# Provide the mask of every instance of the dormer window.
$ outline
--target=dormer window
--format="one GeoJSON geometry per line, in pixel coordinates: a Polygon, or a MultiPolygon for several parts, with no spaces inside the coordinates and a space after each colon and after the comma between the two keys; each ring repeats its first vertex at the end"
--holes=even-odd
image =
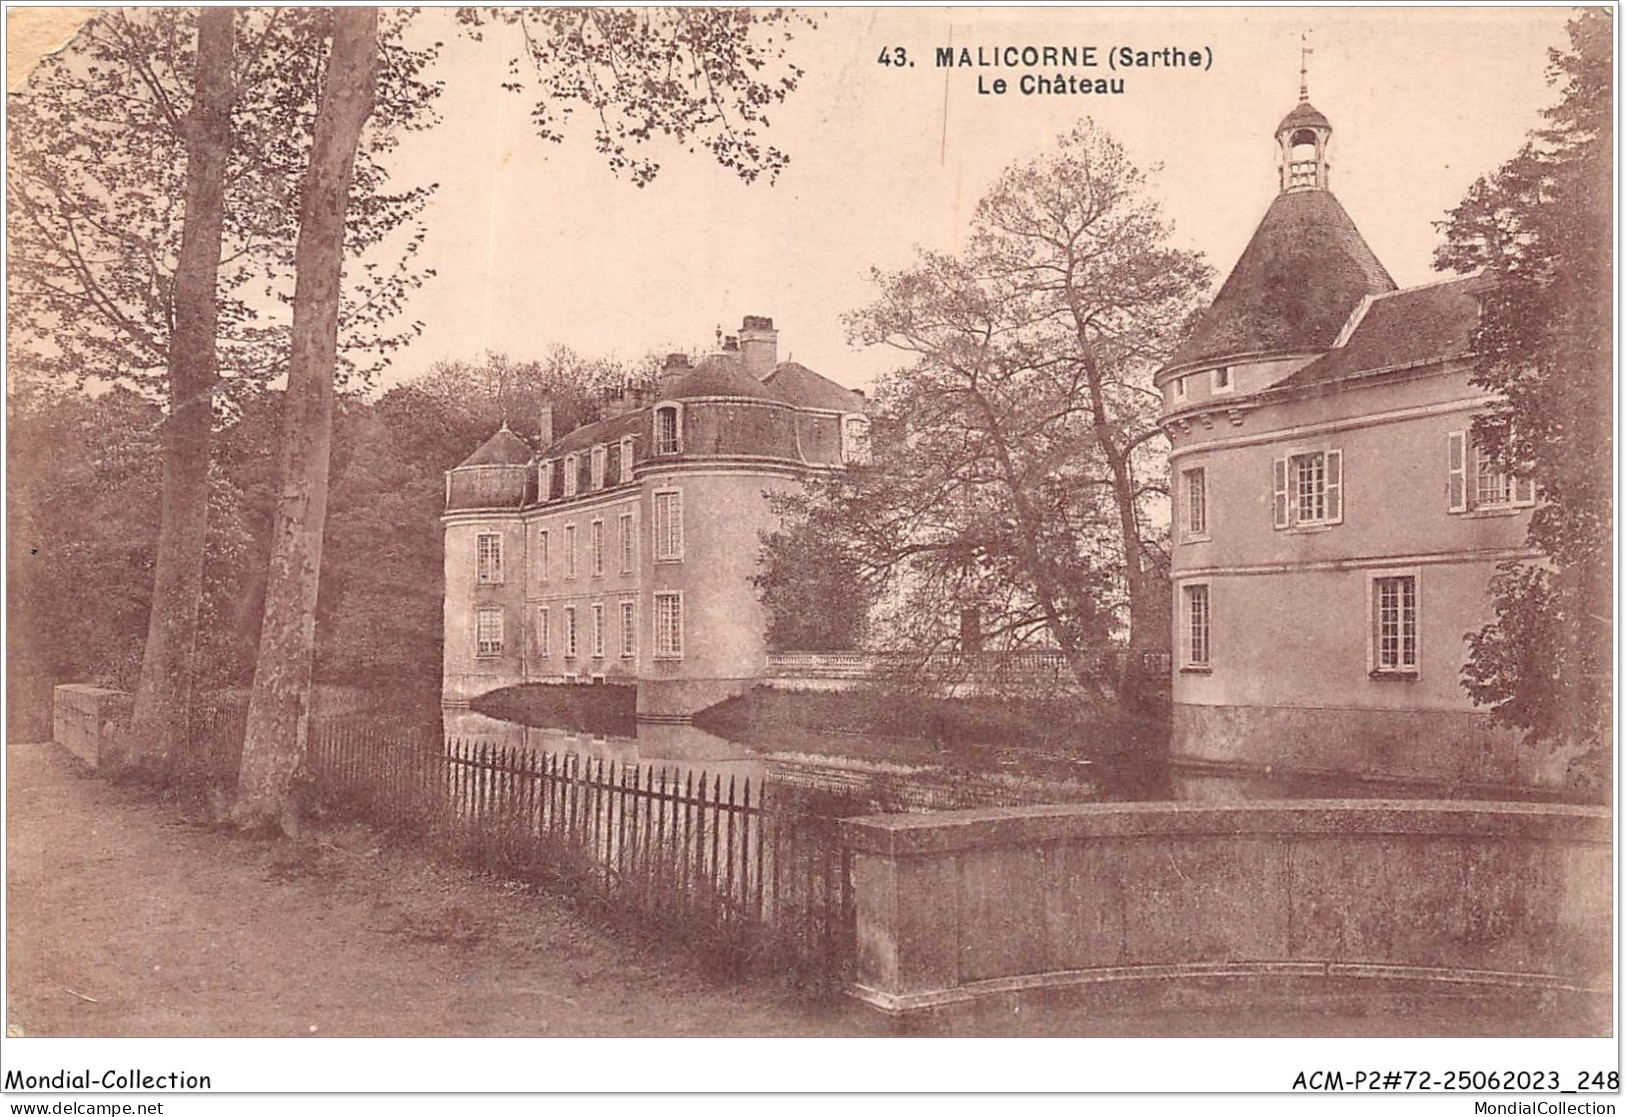
{"type": "Polygon", "coordinates": [[[579,478],[579,454],[569,454],[564,459],[564,469],[563,488],[565,497],[573,497],[577,493],[579,478]]]}
{"type": "Polygon", "coordinates": [[[674,403],[657,408],[654,415],[655,453],[663,456],[682,453],[680,408],[674,403]]]}
{"type": "Polygon", "coordinates": [[[591,486],[594,491],[604,488],[606,470],[607,450],[605,446],[600,445],[592,448],[591,453],[591,486]]]}
{"type": "Polygon", "coordinates": [[[553,491],[553,478],[554,464],[552,460],[546,460],[539,465],[538,476],[538,500],[544,503],[552,499],[553,491]]]}
{"type": "Polygon", "coordinates": [[[1226,366],[1214,369],[1212,373],[1212,393],[1217,394],[1233,391],[1234,385],[1231,367],[1226,366]]]}
{"type": "Polygon", "coordinates": [[[619,461],[619,482],[624,484],[631,483],[633,479],[633,458],[634,452],[633,439],[631,435],[626,435],[621,439],[619,461]]]}
{"type": "Polygon", "coordinates": [[[848,464],[867,464],[870,459],[869,434],[869,420],[862,415],[845,417],[842,426],[842,461],[848,464]]]}

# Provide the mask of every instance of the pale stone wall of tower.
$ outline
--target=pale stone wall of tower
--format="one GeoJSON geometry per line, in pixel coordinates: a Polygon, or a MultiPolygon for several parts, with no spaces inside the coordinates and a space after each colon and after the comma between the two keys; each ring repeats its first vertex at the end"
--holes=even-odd
{"type": "Polygon", "coordinates": [[[447,519],[444,538],[443,701],[460,704],[482,693],[523,680],[523,528],[516,513],[467,513],[447,519]],[[483,534],[495,535],[501,540],[503,573],[501,583],[481,584],[478,579],[478,537],[483,534]],[[498,610],[502,618],[502,648],[498,655],[482,655],[477,645],[477,618],[481,608],[498,610]]]}
{"type": "Polygon", "coordinates": [[[1514,736],[1493,726],[1460,685],[1466,633],[1477,631],[1489,617],[1489,583],[1498,562],[1524,555],[1528,508],[1451,512],[1449,434],[1468,430],[1487,399],[1462,365],[1320,393],[1305,392],[1247,412],[1238,424],[1223,417],[1172,426],[1171,474],[1175,483],[1173,748],[1179,758],[1261,767],[1490,785],[1557,781],[1562,765],[1516,747],[1514,736]],[[1341,454],[1341,523],[1277,528],[1274,517],[1274,463],[1279,458],[1333,450],[1341,454]],[[1375,670],[1375,579],[1398,576],[1414,579],[1416,594],[1416,670],[1399,674],[1375,670]],[[1205,587],[1209,613],[1208,664],[1190,663],[1190,587],[1205,587]],[[1202,471],[1207,509],[1205,534],[1193,538],[1188,521],[1188,492],[1193,471],[1202,471]]]}

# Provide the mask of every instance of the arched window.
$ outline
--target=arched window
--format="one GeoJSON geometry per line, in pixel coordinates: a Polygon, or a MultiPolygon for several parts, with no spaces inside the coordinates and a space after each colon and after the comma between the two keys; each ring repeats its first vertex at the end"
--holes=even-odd
{"type": "Polygon", "coordinates": [[[682,450],[682,437],[681,408],[675,404],[666,404],[657,407],[654,413],[654,452],[659,455],[680,454],[682,450]]]}
{"type": "Polygon", "coordinates": [[[1316,133],[1308,129],[1302,129],[1291,135],[1289,154],[1289,187],[1318,185],[1319,144],[1316,133]]]}
{"type": "Polygon", "coordinates": [[[866,416],[852,415],[845,418],[842,424],[841,454],[843,462],[849,464],[866,464],[870,461],[869,421],[866,416]]]}

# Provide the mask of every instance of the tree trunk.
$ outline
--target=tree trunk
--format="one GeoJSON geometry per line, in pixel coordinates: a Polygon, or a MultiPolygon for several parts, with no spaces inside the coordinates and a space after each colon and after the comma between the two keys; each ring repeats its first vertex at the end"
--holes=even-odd
{"type": "Polygon", "coordinates": [[[333,43],[315,123],[311,160],[302,190],[288,382],[282,435],[281,490],[274,524],[263,621],[239,777],[236,821],[245,827],[292,826],[291,782],[302,760],[315,631],[315,617],[327,497],[344,228],[357,145],[374,104],[377,69],[377,11],[373,8],[335,8],[333,43]]]}
{"type": "Polygon", "coordinates": [[[199,14],[193,103],[184,127],[187,169],[183,233],[172,293],[173,324],[169,354],[169,409],[162,431],[162,483],[161,514],[148,633],[136,692],[128,757],[130,764],[165,771],[178,759],[191,697],[207,525],[213,392],[217,375],[217,281],[221,254],[225,175],[229,152],[233,101],[233,8],[206,8],[199,14]]]}

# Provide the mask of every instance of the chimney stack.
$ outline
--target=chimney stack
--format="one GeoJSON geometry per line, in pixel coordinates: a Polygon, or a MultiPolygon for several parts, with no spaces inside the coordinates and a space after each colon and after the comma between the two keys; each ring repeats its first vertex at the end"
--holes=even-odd
{"type": "Polygon", "coordinates": [[[763,380],[775,370],[777,363],[777,332],[770,317],[748,315],[744,317],[738,340],[744,370],[758,380],[763,380]]]}
{"type": "Polygon", "coordinates": [[[552,444],[554,440],[554,406],[550,403],[541,406],[538,418],[538,427],[537,450],[546,451],[552,444]]]}
{"type": "Polygon", "coordinates": [[[686,373],[691,368],[688,356],[684,353],[674,352],[667,355],[659,375],[660,381],[686,373]]]}

